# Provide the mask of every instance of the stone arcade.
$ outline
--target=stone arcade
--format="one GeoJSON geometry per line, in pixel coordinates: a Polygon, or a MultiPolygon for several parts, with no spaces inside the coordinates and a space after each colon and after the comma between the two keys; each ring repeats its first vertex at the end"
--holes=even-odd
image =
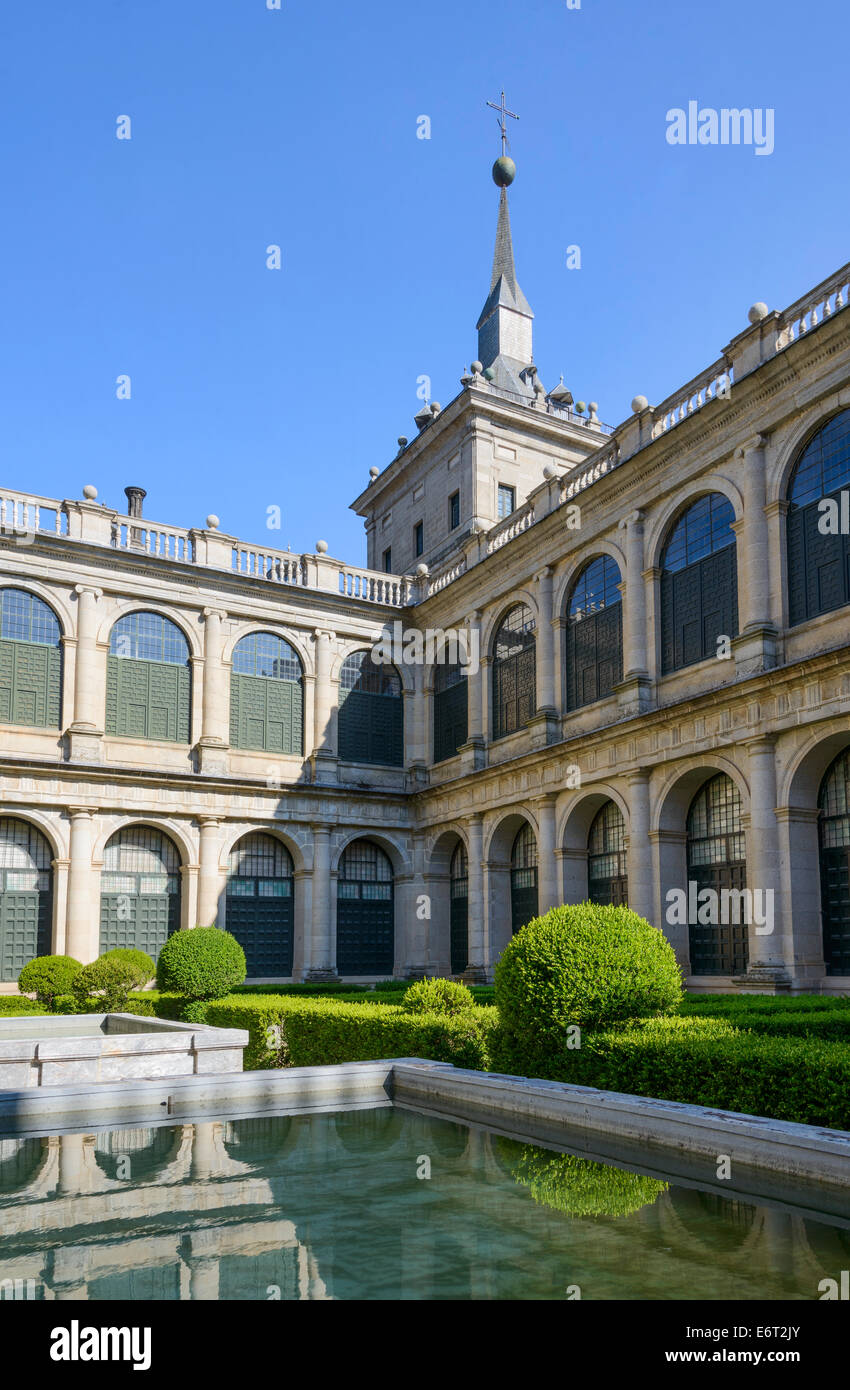
{"type": "Polygon", "coordinates": [[[668,933],[693,988],[850,991],[850,536],[818,527],[822,501],[850,490],[850,265],[779,313],[755,304],[717,361],[655,408],[638,396],[628,419],[611,431],[562,384],[547,390],[532,359],[532,312],[515,276],[506,186],[501,187],[493,278],[479,325],[478,356],[449,405],[420,410],[417,432],[354,501],[368,537],[368,569],[329,558],[250,546],[223,532],[217,517],[186,531],[144,518],[141,488],[128,488],[129,515],[101,503],[90,484],[79,501],[0,490],[0,988],[8,990],[34,953],[67,952],[85,961],[120,943],[156,952],[169,931],[217,921],[243,940],[251,979],[371,979],[428,972],[486,979],[510,933],[536,912],[563,901],[625,901],[668,933]],[[477,662],[372,662],[372,643],[399,622],[406,632],[466,631],[477,662]],[[759,932],[757,920],[668,921],[670,894],[690,892],[772,894],[772,932],[759,932]]]}

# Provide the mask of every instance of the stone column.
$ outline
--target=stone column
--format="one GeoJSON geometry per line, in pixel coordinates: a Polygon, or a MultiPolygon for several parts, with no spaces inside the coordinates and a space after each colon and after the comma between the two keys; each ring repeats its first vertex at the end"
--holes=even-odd
{"type": "Polygon", "coordinates": [[[624,713],[638,713],[649,706],[651,699],[651,685],[648,668],[646,582],[644,576],[644,513],[636,509],[621,520],[619,526],[625,533],[626,573],[620,587],[623,597],[623,677],[619,690],[619,703],[624,713]]]}
{"type": "Polygon", "coordinates": [[[482,663],[481,640],[482,613],[476,609],[467,620],[468,633],[467,698],[468,724],[467,742],[462,747],[470,770],[479,770],[485,766],[486,758],[485,744],[486,670],[482,663]]]}
{"type": "Polygon", "coordinates": [[[752,895],[753,911],[748,933],[749,959],[747,981],[761,989],[773,990],[790,985],[794,965],[793,947],[786,931],[782,903],[779,852],[779,829],[776,816],[777,787],[774,738],[769,736],[756,739],[748,744],[751,801],[748,843],[747,886],[752,895]],[[762,924],[755,921],[756,915],[766,919],[762,924]]]}
{"type": "Polygon", "coordinates": [[[212,816],[199,816],[200,834],[198,898],[197,925],[206,926],[216,925],[220,910],[220,894],[222,890],[222,881],[219,862],[220,856],[220,820],[212,816]]]}
{"type": "Polygon", "coordinates": [[[558,886],[558,865],[556,857],[556,793],[548,793],[537,802],[538,818],[538,911],[541,915],[553,907],[559,905],[558,886]]]}
{"type": "Polygon", "coordinates": [[[70,845],[70,862],[68,892],[68,914],[66,934],[66,950],[69,955],[85,964],[97,958],[99,951],[99,905],[93,898],[92,852],[92,812],[89,808],[68,807],[71,822],[70,845]]]}
{"type": "Polygon", "coordinates": [[[83,585],[75,585],[78,603],[75,663],[73,722],[69,725],[70,761],[102,762],[102,740],[105,716],[106,683],[103,657],[97,646],[98,602],[104,592],[100,589],[83,585]]]}
{"type": "Polygon", "coordinates": [[[481,813],[473,813],[467,823],[468,853],[468,954],[469,960],[465,978],[471,982],[482,982],[487,979],[488,965],[488,945],[485,924],[484,868],[483,857],[483,819],[481,813]]]}
{"type": "Polygon", "coordinates": [[[404,748],[409,757],[407,764],[407,770],[412,789],[427,784],[425,756],[426,741],[425,716],[424,667],[420,664],[415,664],[411,667],[413,690],[404,692],[404,748]]]}
{"type": "Polygon", "coordinates": [[[655,926],[660,924],[654,921],[654,896],[653,869],[650,839],[650,797],[649,793],[650,769],[643,768],[628,774],[629,806],[627,866],[628,876],[628,906],[655,926]]]}
{"type": "Polygon", "coordinates": [[[317,782],[327,782],[336,780],[337,770],[337,702],[333,697],[333,688],[331,678],[331,666],[336,635],[334,631],[318,628],[314,630],[316,675],[315,682],[313,749],[314,775],[317,782]]]}
{"type": "Polygon", "coordinates": [[[201,771],[209,773],[222,773],[227,771],[226,749],[229,745],[229,693],[225,668],[222,661],[222,622],[227,616],[223,610],[207,607],[203,611],[204,621],[204,654],[201,735],[199,745],[201,771]]]}
{"type": "Polygon", "coordinates": [[[744,505],[742,525],[735,525],[737,544],[738,587],[740,607],[739,634],[733,643],[737,675],[744,675],[769,669],[776,665],[778,634],[771,619],[768,521],[766,511],[766,490],[765,437],[759,435],[745,447],[737,450],[735,456],[736,463],[742,470],[744,505]]]}
{"type": "Polygon", "coordinates": [[[554,636],[552,598],[553,574],[551,566],[546,566],[534,577],[537,586],[538,614],[536,633],[536,710],[529,723],[533,746],[542,746],[555,741],[559,735],[560,714],[555,706],[554,682],[554,636]]]}
{"type": "Polygon", "coordinates": [[[315,822],[311,827],[313,834],[312,912],[309,943],[305,943],[305,953],[306,979],[310,981],[332,981],[337,979],[335,952],[335,934],[333,927],[331,907],[330,852],[330,825],[315,822]]]}

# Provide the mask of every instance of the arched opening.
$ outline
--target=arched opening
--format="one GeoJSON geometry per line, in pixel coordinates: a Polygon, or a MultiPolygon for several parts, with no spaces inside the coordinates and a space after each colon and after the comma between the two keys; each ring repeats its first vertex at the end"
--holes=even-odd
{"type": "Polygon", "coordinates": [[[0,981],[15,981],[23,967],[36,956],[50,954],[53,910],[53,891],[52,852],[48,841],[36,827],[21,819],[0,817],[0,981]]]}
{"type": "Polygon", "coordinates": [[[625,832],[625,822],[621,811],[614,801],[609,800],[598,811],[591,825],[588,837],[588,897],[591,902],[605,905],[626,906],[628,890],[625,832]]]}
{"type": "Polygon", "coordinates": [[[850,603],[850,537],[842,495],[850,488],[850,409],[836,415],[817,431],[804,448],[792,472],[788,485],[787,553],[789,624],[795,625],[850,603]]]}
{"type": "Polygon", "coordinates": [[[694,975],[737,975],[746,972],[748,961],[748,926],[744,904],[746,881],[746,855],[740,794],[730,776],[720,773],[709,779],[693,799],[687,819],[688,912],[691,970],[694,975]]]}
{"type": "Polygon", "coordinates": [[[452,975],[464,973],[468,964],[468,864],[466,848],[462,841],[458,841],[450,861],[450,949],[451,971],[452,975]]]}
{"type": "Polygon", "coordinates": [[[526,822],[520,829],[514,839],[511,856],[511,921],[513,934],[538,915],[538,855],[536,838],[531,826],[526,822]]]}
{"type": "Polygon", "coordinates": [[[248,977],[291,976],[293,965],[294,922],[294,866],[289,852],[281,842],[269,834],[254,832],[243,836],[232,849],[229,858],[226,892],[226,927],[236,937],[245,952],[248,977]]]}
{"type": "Polygon", "coordinates": [[[389,977],[392,973],[394,964],[394,877],[391,862],[382,849],[369,839],[359,839],[348,845],[341,856],[338,877],[337,908],[337,969],[340,975],[389,977]]]}
{"type": "Polygon", "coordinates": [[[38,597],[24,590],[6,587],[0,596],[0,723],[46,728],[59,728],[61,716],[62,657],[60,624],[52,609],[38,597]]]}
{"type": "Polygon", "coordinates": [[[582,570],[571,591],[568,603],[566,637],[566,703],[569,711],[608,697],[622,677],[622,606],[619,586],[621,579],[619,568],[610,556],[600,556],[589,562],[582,570]]]}
{"type": "Polygon", "coordinates": [[[141,611],[128,614],[116,622],[111,631],[107,671],[106,733],[156,741],[189,743],[191,718],[191,683],[188,642],[176,624],[157,613],[141,611]]]}
{"type": "Polygon", "coordinates": [[[303,754],[303,673],[300,659],[292,646],[282,638],[267,632],[254,632],[243,637],[234,648],[232,660],[230,721],[230,741],[233,748],[258,750],[281,754],[303,754]]]}
{"type": "Polygon", "coordinates": [[[668,673],[718,655],[718,636],[737,636],[738,625],[736,537],[732,527],[734,513],[731,503],[721,493],[703,495],[679,516],[664,547],[661,569],[661,621],[662,673],[668,673]]]}
{"type": "Polygon", "coordinates": [[[825,964],[827,975],[850,975],[850,748],[834,759],[823,780],[818,797],[822,920],[825,964]]]}
{"type": "Polygon", "coordinates": [[[536,711],[536,639],[534,615],[526,604],[518,604],[503,617],[495,637],[493,647],[492,691],[493,709],[493,739],[499,739],[522,728],[536,711]]]}
{"type": "Polygon", "coordinates": [[[466,667],[459,662],[435,664],[433,713],[434,763],[455,755],[468,738],[468,692],[466,667]]]}
{"type": "Polygon", "coordinates": [[[105,847],[101,887],[100,953],[117,948],[132,948],[144,951],[155,960],[168,937],[180,927],[180,858],[177,848],[168,836],[150,826],[130,826],[117,831],[110,839],[105,847]]]}
{"type": "Polygon", "coordinates": [[[344,661],[340,673],[338,731],[340,760],[403,767],[403,703],[401,679],[393,665],[373,663],[369,650],[351,653],[344,661]]]}

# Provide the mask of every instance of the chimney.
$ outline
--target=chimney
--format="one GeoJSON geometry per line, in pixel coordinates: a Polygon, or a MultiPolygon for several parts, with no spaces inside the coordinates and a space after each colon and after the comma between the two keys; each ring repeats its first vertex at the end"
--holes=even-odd
{"type": "MultiPolygon", "coordinates": [[[[143,515],[143,501],[146,496],[146,490],[138,486],[131,485],[123,489],[128,500],[127,513],[130,518],[141,520],[143,515]]],[[[130,527],[130,545],[142,547],[143,543],[143,534],[140,527],[130,527]]]]}

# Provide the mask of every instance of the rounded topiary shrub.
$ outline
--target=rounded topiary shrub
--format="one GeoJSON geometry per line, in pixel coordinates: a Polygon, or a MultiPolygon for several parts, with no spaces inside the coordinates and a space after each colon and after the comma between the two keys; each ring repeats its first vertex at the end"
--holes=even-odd
{"type": "Polygon", "coordinates": [[[53,1003],[56,997],[70,992],[76,975],[83,969],[82,963],[65,954],[37,957],[24,966],[18,978],[18,989],[21,994],[34,994],[38,1002],[49,1009],[53,1009],[53,1003]]]}
{"type": "Polygon", "coordinates": [[[461,983],[442,978],[418,980],[407,988],[401,1000],[401,1006],[405,1012],[414,1014],[431,1013],[446,1015],[456,1015],[475,1007],[475,1000],[468,988],[461,983]]]}
{"type": "Polygon", "coordinates": [[[197,927],[190,930],[180,930],[171,935],[160,952],[157,967],[157,983],[160,990],[176,992],[195,1000],[221,999],[235,986],[242,983],[246,975],[246,963],[244,951],[234,936],[218,928],[197,927]]]}
{"type": "Polygon", "coordinates": [[[665,1182],[573,1155],[556,1153],[502,1138],[498,1143],[500,1157],[508,1161],[515,1181],[527,1189],[535,1202],[566,1214],[579,1217],[624,1217],[654,1203],[669,1186],[665,1182]]]}
{"type": "Polygon", "coordinates": [[[140,989],[154,977],[156,968],[152,959],[144,952],[130,948],[117,948],[103,954],[95,961],[83,967],[73,979],[71,988],[80,1008],[86,1007],[91,1011],[102,1009],[106,1011],[124,1011],[131,991],[140,989]]]}
{"type": "Polygon", "coordinates": [[[555,908],[522,928],[509,942],[495,968],[495,996],[508,1055],[533,1060],[535,1065],[577,1043],[567,1032],[572,1024],[586,1029],[675,1012],[683,997],[682,975],[671,946],[661,931],[627,908],[585,903],[555,908]]]}

